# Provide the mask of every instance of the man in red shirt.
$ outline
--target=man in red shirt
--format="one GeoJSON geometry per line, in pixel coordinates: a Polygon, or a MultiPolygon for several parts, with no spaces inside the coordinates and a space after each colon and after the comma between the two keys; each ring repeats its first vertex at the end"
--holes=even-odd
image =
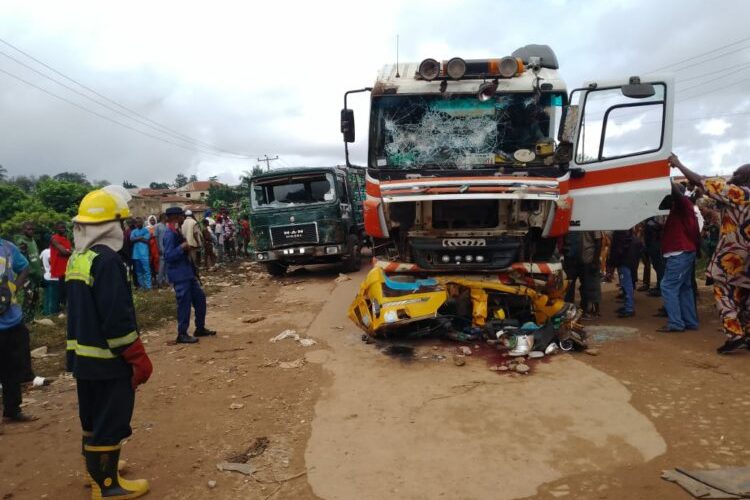
{"type": "Polygon", "coordinates": [[[66,236],[66,224],[60,221],[55,224],[54,229],[55,233],[52,236],[50,242],[50,274],[53,279],[58,281],[52,281],[58,289],[58,297],[59,303],[65,304],[65,292],[64,281],[65,273],[69,257],[72,253],[72,245],[70,241],[66,236]]]}
{"type": "Polygon", "coordinates": [[[242,252],[243,256],[248,257],[248,252],[247,252],[250,241],[251,232],[248,217],[247,215],[243,215],[240,219],[240,234],[242,242],[242,252]]]}
{"type": "Polygon", "coordinates": [[[662,296],[668,319],[667,325],[657,330],[661,332],[680,332],[687,329],[694,330],[698,328],[698,321],[693,286],[694,265],[697,251],[700,243],[700,233],[693,203],[684,194],[684,187],[673,183],[671,196],[672,204],[669,215],[664,226],[662,238],[662,251],[665,262],[665,270],[661,285],[662,296]]]}

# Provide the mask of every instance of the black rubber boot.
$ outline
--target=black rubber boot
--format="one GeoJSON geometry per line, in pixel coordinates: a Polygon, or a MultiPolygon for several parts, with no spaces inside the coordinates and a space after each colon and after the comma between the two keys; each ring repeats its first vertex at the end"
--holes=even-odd
{"type": "Polygon", "coordinates": [[[120,446],[98,446],[84,445],[84,451],[86,462],[87,470],[92,479],[92,500],[113,499],[132,499],[141,497],[149,491],[148,480],[126,480],[120,477],[117,469],[120,455],[120,446]]]}

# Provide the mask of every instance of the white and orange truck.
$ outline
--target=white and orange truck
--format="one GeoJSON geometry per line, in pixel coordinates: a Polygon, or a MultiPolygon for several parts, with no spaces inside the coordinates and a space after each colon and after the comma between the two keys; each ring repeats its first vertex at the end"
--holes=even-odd
{"type": "MultiPolygon", "coordinates": [[[[445,283],[448,275],[473,275],[475,280],[487,281],[514,271],[538,278],[561,272],[557,250],[559,238],[571,231],[628,229],[651,216],[660,214],[659,205],[671,191],[668,160],[671,150],[674,90],[670,78],[632,76],[618,80],[591,82],[569,91],[560,75],[557,56],[547,45],[526,45],[499,59],[466,60],[458,57],[440,61],[434,59],[384,66],[372,87],[346,92],[341,117],[347,164],[350,164],[348,147],[355,139],[354,114],[347,101],[351,93],[370,92],[366,177],[365,230],[374,240],[374,266],[387,276],[396,273],[433,276],[445,283]]],[[[414,321],[405,312],[394,317],[414,321]]]]}

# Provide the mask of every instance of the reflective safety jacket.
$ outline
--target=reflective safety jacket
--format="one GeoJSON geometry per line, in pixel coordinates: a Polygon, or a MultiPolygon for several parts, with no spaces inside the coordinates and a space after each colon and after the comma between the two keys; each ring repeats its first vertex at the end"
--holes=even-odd
{"type": "Polygon", "coordinates": [[[67,366],[77,379],[108,379],[132,376],[132,369],[120,354],[138,338],[132,292],[128,282],[125,264],[115,251],[105,245],[96,245],[82,253],[74,252],[68,262],[65,279],[68,306],[67,327],[67,366]]]}

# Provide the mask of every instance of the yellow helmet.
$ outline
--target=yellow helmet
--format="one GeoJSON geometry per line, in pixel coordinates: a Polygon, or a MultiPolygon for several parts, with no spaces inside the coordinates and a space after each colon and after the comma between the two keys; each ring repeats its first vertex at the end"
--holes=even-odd
{"type": "Polygon", "coordinates": [[[111,192],[105,188],[96,190],[90,192],[84,197],[79,206],[77,215],[73,218],[73,222],[83,224],[95,224],[118,220],[123,220],[130,217],[130,211],[126,202],[119,196],[111,192]]]}

